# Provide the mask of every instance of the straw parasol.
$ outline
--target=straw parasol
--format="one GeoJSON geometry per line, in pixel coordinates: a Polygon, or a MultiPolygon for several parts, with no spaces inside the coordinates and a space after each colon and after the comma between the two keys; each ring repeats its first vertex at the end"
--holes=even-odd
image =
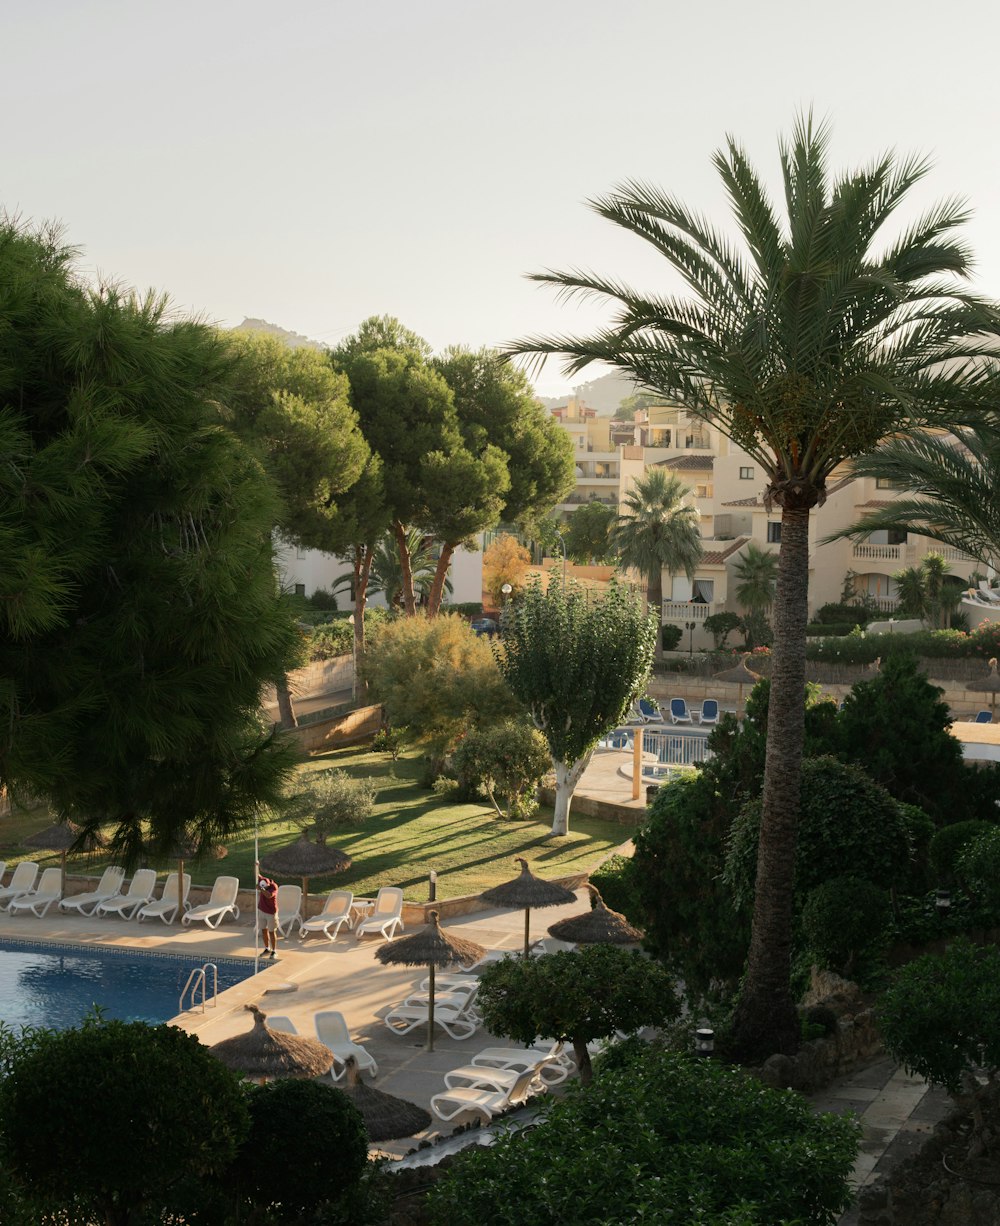
{"type": "Polygon", "coordinates": [[[641,940],[643,934],[631,925],[623,915],[608,908],[596,887],[588,885],[592,898],[592,907],[585,913],[562,920],[550,926],[548,930],[551,935],[561,940],[578,944],[634,944],[641,940]]]}
{"type": "Polygon", "coordinates": [[[970,690],[989,693],[991,704],[991,718],[995,721],[995,711],[997,694],[1000,689],[1000,677],[997,672],[998,658],[991,658],[989,662],[990,672],[985,678],[968,682],[966,688],[970,690]]]}
{"type": "Polygon", "coordinates": [[[427,1128],[431,1123],[431,1114],[418,1105],[363,1084],[355,1057],[350,1055],[346,1061],[345,1085],[336,1087],[349,1098],[362,1115],[371,1142],[379,1142],[408,1137],[427,1128]]]}
{"type": "Polygon", "coordinates": [[[159,854],[166,858],[178,860],[178,898],[183,899],[183,878],[186,861],[205,859],[222,859],[228,855],[228,849],[220,844],[203,845],[186,831],[168,845],[165,850],[159,850],[154,845],[151,849],[151,854],[155,855],[159,854]]]}
{"type": "Polygon", "coordinates": [[[303,905],[303,919],[308,918],[308,886],[310,877],[339,873],[348,870],[352,865],[352,859],[345,851],[325,846],[325,836],[317,832],[317,841],[309,840],[305,830],[296,842],[266,853],[260,864],[269,875],[298,876],[302,878],[303,905]]]}
{"type": "Polygon", "coordinates": [[[575,902],[575,894],[559,885],[537,877],[530,871],[527,861],[522,857],[515,857],[515,861],[521,864],[521,873],[517,878],[486,891],[481,896],[483,901],[491,906],[525,910],[524,957],[529,957],[530,942],[529,935],[531,909],[575,902]]]}
{"type": "Polygon", "coordinates": [[[714,675],[714,679],[730,683],[736,683],[739,687],[738,694],[737,715],[742,704],[743,696],[743,689],[745,685],[753,685],[761,679],[761,675],[750,670],[746,663],[751,653],[747,652],[743,654],[739,665],[714,675]]]}
{"type": "MultiPolygon", "coordinates": [[[[66,866],[67,852],[80,840],[83,830],[68,820],[50,826],[24,839],[24,845],[32,849],[60,851],[61,893],[65,898],[66,888],[66,866]]],[[[106,845],[106,840],[97,831],[86,835],[80,850],[89,851],[106,845]]]]}
{"type": "Polygon", "coordinates": [[[459,964],[468,966],[485,957],[486,949],[477,943],[448,933],[441,928],[437,909],[429,913],[430,922],[424,928],[410,936],[391,941],[375,950],[375,957],[384,964],[400,964],[410,966],[427,966],[429,975],[428,1039],[427,1050],[433,1051],[434,1000],[435,996],[435,971],[459,964]]]}
{"type": "Polygon", "coordinates": [[[232,1070],[262,1081],[277,1077],[313,1078],[329,1072],[333,1063],[333,1053],[323,1044],[316,1040],[271,1030],[266,1024],[266,1016],[255,1004],[248,1004],[243,1007],[254,1015],[254,1025],[251,1031],[220,1041],[209,1049],[222,1063],[232,1070]]]}

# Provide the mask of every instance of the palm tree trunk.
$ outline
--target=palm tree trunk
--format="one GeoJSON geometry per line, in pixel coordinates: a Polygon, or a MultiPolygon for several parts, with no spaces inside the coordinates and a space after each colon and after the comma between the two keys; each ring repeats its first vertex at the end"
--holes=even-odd
{"type": "Polygon", "coordinates": [[[742,1060],[756,1060],[778,1052],[791,1054],[799,1047],[800,1027],[790,988],[794,873],[804,730],[805,636],[808,605],[808,540],[809,506],[783,507],[779,566],[774,605],[775,645],[772,661],[763,798],[752,930],[747,970],[734,1021],[737,1052],[742,1060]]]}
{"type": "Polygon", "coordinates": [[[404,606],[407,616],[414,616],[416,612],[416,605],[410,554],[407,546],[406,529],[400,521],[396,520],[392,526],[398,550],[403,583],[403,594],[404,606]]]}
{"type": "Polygon", "coordinates": [[[430,619],[438,614],[448,570],[455,547],[454,543],[445,542],[442,545],[433,580],[428,601],[427,615],[430,619]]]}
{"type": "Polygon", "coordinates": [[[649,575],[647,583],[647,613],[655,614],[657,626],[654,659],[661,662],[663,658],[663,643],[662,626],[663,620],[662,605],[663,601],[662,592],[662,570],[658,569],[649,575]]]}
{"type": "Polygon", "coordinates": [[[297,725],[297,720],[294,710],[287,674],[282,674],[275,683],[280,726],[284,729],[294,729],[297,725]]]}

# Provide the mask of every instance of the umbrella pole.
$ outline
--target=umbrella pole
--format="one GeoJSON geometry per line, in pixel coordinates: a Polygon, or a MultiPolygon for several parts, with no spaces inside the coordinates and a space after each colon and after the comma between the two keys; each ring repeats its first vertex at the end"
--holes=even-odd
{"type": "Polygon", "coordinates": [[[432,962],[429,966],[429,989],[428,1012],[428,1030],[427,1051],[433,1052],[434,1048],[434,1023],[435,989],[435,966],[432,962]]]}
{"type": "Polygon", "coordinates": [[[177,918],[179,922],[183,914],[183,896],[184,857],[179,857],[179,868],[177,882],[177,896],[178,900],[177,913],[177,918]]]}
{"type": "Polygon", "coordinates": [[[530,942],[529,938],[530,922],[530,907],[525,907],[525,914],[524,943],[524,948],[523,955],[527,959],[530,955],[530,942]]]}
{"type": "Polygon", "coordinates": [[[66,896],[66,862],[67,854],[65,849],[61,849],[61,895],[64,900],[66,896]]]}

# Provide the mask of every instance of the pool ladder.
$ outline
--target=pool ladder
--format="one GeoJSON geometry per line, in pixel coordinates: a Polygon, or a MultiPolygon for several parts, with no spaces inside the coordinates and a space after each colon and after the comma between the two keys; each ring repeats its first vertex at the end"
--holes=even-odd
{"type": "Polygon", "coordinates": [[[213,989],[211,1001],[213,1007],[217,1007],[218,983],[218,969],[215,963],[207,962],[203,966],[192,969],[180,995],[178,1007],[178,1014],[185,1011],[185,999],[190,991],[190,1003],[189,1008],[193,1010],[197,1002],[197,996],[199,988],[201,993],[201,1010],[204,1014],[206,1005],[208,972],[212,971],[213,983],[213,989]]]}

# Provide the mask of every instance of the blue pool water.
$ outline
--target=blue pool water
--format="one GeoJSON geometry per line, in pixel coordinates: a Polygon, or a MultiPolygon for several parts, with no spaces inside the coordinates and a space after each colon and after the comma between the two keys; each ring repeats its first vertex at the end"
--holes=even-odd
{"type": "MultiPolygon", "coordinates": [[[[0,1021],[15,1027],[27,1025],[64,1029],[78,1025],[95,1003],[101,1007],[107,1017],[162,1023],[178,1013],[178,998],[192,969],[207,960],[195,954],[185,958],[142,951],[5,940],[0,941],[0,1021]]],[[[243,959],[214,959],[218,967],[220,992],[254,974],[254,962],[243,959]]]]}

